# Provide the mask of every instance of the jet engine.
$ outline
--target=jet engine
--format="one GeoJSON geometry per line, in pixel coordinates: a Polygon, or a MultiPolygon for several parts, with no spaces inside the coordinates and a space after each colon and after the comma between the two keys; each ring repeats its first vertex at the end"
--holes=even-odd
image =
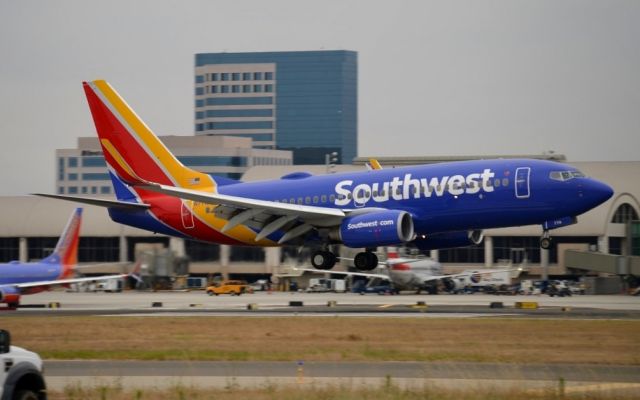
{"type": "Polygon", "coordinates": [[[0,289],[0,303],[5,303],[9,305],[9,306],[13,306],[18,304],[20,300],[21,294],[19,290],[12,287],[4,287],[0,289]]]}
{"type": "Polygon", "coordinates": [[[414,238],[414,229],[413,220],[410,214],[405,211],[393,210],[384,210],[351,216],[344,219],[339,227],[336,228],[329,234],[332,239],[340,241],[349,247],[356,248],[366,247],[364,248],[392,245],[410,241],[414,238]]]}
{"type": "Polygon", "coordinates": [[[424,238],[420,236],[413,242],[419,249],[424,251],[426,250],[461,247],[468,246],[481,243],[484,236],[482,230],[475,230],[471,231],[462,231],[442,233],[430,235],[426,235],[424,238]]]}

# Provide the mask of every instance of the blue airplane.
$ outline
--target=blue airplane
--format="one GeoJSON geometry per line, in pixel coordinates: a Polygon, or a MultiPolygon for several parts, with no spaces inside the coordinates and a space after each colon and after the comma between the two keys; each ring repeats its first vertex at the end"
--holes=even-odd
{"type": "Polygon", "coordinates": [[[379,263],[373,250],[379,246],[409,244],[424,250],[480,244],[483,229],[538,224],[542,226],[541,247],[548,248],[551,244],[549,230],[576,223],[577,216],[603,203],[612,196],[613,191],[608,185],[586,176],[572,166],[555,162],[526,159],[490,159],[382,169],[376,161],[368,171],[313,176],[303,172],[288,174],[279,179],[247,183],[209,175],[184,167],[106,81],[83,82],[85,92],[118,200],[110,200],[61,195],[40,195],[107,207],[113,221],[155,232],[208,242],[245,246],[305,245],[315,247],[310,260],[315,268],[329,270],[336,264],[336,257],[330,246],[336,244],[366,249],[355,256],[354,263],[359,270],[373,270],[379,263]]]}
{"type": "Polygon", "coordinates": [[[82,214],[82,208],[77,208],[73,212],[52,254],[38,262],[30,263],[21,263],[17,261],[12,261],[6,264],[0,264],[0,303],[4,303],[13,308],[18,306],[22,295],[38,293],[48,289],[55,285],[66,285],[74,283],[99,281],[107,279],[124,278],[128,275],[113,275],[83,278],[72,278],[77,264],[77,256],[79,244],[79,236],[82,214]]]}

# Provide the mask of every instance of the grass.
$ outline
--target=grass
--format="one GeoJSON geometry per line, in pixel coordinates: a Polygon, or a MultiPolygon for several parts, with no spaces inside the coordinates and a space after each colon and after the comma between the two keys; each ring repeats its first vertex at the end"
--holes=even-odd
{"type": "Polygon", "coordinates": [[[529,363],[580,363],[640,365],[640,343],[637,339],[640,321],[594,320],[471,319],[401,318],[392,320],[379,318],[321,317],[316,318],[294,317],[93,317],[69,316],[65,317],[20,317],[2,318],[0,327],[11,330],[13,343],[37,352],[45,359],[179,360],[266,361],[446,361],[529,363]]]}

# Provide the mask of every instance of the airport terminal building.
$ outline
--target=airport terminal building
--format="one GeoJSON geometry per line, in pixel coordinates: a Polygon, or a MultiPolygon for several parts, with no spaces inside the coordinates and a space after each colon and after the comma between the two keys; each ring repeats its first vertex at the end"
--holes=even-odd
{"type": "MultiPolygon", "coordinates": [[[[608,183],[615,191],[614,196],[602,205],[578,217],[577,224],[551,231],[555,244],[548,250],[539,249],[538,242],[541,232],[541,226],[530,226],[487,230],[482,244],[470,247],[433,251],[428,255],[439,260],[446,269],[488,267],[503,265],[525,265],[533,275],[542,274],[542,268],[547,268],[549,275],[575,274],[567,268],[566,254],[568,250],[580,250],[619,255],[640,255],[637,225],[633,224],[640,216],[640,185],[637,179],[640,174],[640,162],[577,162],[572,164],[587,175],[608,183]]],[[[223,246],[167,237],[120,225],[111,221],[105,209],[86,205],[80,244],[80,262],[104,262],[133,260],[137,243],[157,243],[189,258],[191,274],[208,275],[219,273],[248,278],[270,274],[288,261],[283,261],[285,255],[297,253],[297,249],[263,248],[223,246]]],[[[68,202],[30,196],[0,197],[3,224],[0,230],[0,259],[4,262],[15,259],[25,261],[43,258],[55,245],[57,239],[75,205],[68,202]]],[[[316,174],[327,174],[327,167],[319,165],[300,166],[282,165],[263,165],[245,168],[244,180],[250,181],[277,178],[291,172],[303,170],[316,174]]],[[[363,165],[337,165],[336,172],[362,170],[363,165]]]]}

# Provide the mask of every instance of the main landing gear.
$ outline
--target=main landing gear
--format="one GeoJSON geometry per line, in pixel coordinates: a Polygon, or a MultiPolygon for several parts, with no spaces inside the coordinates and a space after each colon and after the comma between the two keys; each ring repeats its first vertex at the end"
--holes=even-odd
{"type": "MultiPolygon", "coordinates": [[[[335,254],[327,250],[320,250],[313,253],[311,257],[311,262],[314,268],[321,270],[329,270],[333,268],[337,260],[335,254]]],[[[359,270],[366,271],[370,271],[374,269],[378,266],[378,258],[376,254],[371,251],[365,251],[357,254],[354,259],[354,265],[359,270]]]]}
{"type": "Polygon", "coordinates": [[[354,266],[359,270],[366,271],[370,271],[374,269],[378,266],[378,258],[376,254],[370,251],[364,251],[366,252],[361,252],[356,255],[354,259],[354,266]]]}
{"type": "Polygon", "coordinates": [[[335,254],[329,251],[325,250],[321,250],[313,253],[311,257],[311,262],[314,268],[322,270],[329,270],[333,268],[337,260],[335,254]]]}
{"type": "Polygon", "coordinates": [[[546,250],[550,248],[552,243],[552,239],[551,238],[548,230],[544,230],[541,238],[539,243],[541,248],[546,250]]]}

